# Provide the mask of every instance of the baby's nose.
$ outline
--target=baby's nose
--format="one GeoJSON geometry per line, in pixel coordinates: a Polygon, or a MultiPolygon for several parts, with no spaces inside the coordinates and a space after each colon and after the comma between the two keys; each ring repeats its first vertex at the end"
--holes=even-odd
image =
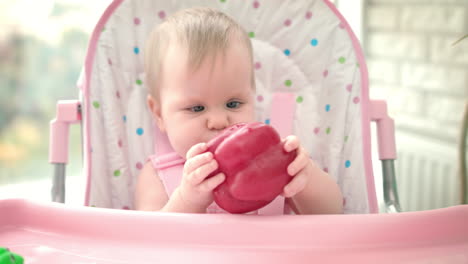
{"type": "Polygon", "coordinates": [[[208,117],[207,124],[208,129],[213,130],[222,130],[229,126],[229,118],[227,114],[221,113],[213,113],[208,117]]]}

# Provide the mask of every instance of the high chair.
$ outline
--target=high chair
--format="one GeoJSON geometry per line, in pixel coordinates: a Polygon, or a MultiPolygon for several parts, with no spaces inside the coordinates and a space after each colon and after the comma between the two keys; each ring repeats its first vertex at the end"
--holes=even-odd
{"type": "Polygon", "coordinates": [[[309,263],[316,261],[327,263],[357,262],[372,263],[468,263],[468,206],[462,206],[422,212],[387,214],[400,211],[393,164],[396,157],[393,119],[388,116],[386,102],[370,100],[368,96],[368,75],[363,53],[357,39],[343,17],[329,0],[294,1],[282,0],[260,1],[212,0],[158,1],[150,0],[115,0],[104,13],[92,34],[79,85],[81,100],[60,101],[57,106],[57,118],[51,122],[50,162],[56,165],[52,195],[53,201],[64,202],[65,165],[68,161],[68,130],[70,124],[81,123],[83,130],[84,175],[87,179],[85,207],[76,207],[55,203],[40,203],[22,200],[8,200],[0,202],[0,210],[9,216],[0,218],[0,246],[5,246],[37,263],[309,263]],[[344,215],[278,215],[260,216],[220,214],[183,214],[110,209],[132,209],[136,178],[149,155],[168,148],[168,143],[154,125],[146,105],[146,91],[142,55],[144,43],[151,29],[175,11],[194,6],[206,6],[219,9],[237,20],[248,33],[253,43],[256,84],[256,120],[275,126],[282,137],[291,134],[297,135],[315,162],[339,183],[344,199],[344,215]],[[379,154],[383,170],[385,212],[379,214],[372,168],[370,138],[370,121],[376,122],[379,154]]]}

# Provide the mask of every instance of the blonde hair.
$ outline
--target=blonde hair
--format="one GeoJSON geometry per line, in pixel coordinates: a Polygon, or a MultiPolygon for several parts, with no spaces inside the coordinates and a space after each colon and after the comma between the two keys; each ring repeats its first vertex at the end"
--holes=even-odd
{"type": "Polygon", "coordinates": [[[179,11],[169,17],[152,31],[146,43],[144,58],[144,66],[146,74],[146,81],[148,90],[151,95],[156,98],[158,97],[159,83],[159,75],[163,66],[165,51],[170,43],[175,40],[188,49],[188,59],[189,67],[194,71],[198,69],[205,59],[209,56],[215,56],[220,53],[224,54],[228,47],[236,41],[240,41],[247,49],[251,64],[252,87],[255,87],[253,68],[253,56],[252,45],[248,36],[242,27],[231,18],[225,14],[215,9],[209,8],[192,8],[179,11]]]}

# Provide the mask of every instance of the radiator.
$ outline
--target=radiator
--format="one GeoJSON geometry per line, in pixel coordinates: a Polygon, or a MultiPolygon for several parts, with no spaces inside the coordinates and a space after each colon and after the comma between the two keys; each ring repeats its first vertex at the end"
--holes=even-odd
{"type": "Polygon", "coordinates": [[[457,173],[457,145],[419,136],[399,132],[396,134],[398,159],[395,164],[400,203],[403,211],[414,211],[427,210],[451,206],[459,204],[460,200],[460,185],[457,173]]]}

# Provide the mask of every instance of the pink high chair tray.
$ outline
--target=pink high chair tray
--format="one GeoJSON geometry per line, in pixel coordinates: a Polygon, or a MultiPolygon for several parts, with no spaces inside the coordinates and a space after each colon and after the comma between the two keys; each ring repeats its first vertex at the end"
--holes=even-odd
{"type": "Polygon", "coordinates": [[[460,206],[444,209],[413,213],[373,215],[305,216],[201,215],[154,213],[67,206],[53,203],[40,203],[24,200],[0,200],[0,247],[8,247],[12,251],[24,256],[26,263],[204,263],[313,263],[317,260],[323,263],[468,263],[468,206],[460,206]]]}

